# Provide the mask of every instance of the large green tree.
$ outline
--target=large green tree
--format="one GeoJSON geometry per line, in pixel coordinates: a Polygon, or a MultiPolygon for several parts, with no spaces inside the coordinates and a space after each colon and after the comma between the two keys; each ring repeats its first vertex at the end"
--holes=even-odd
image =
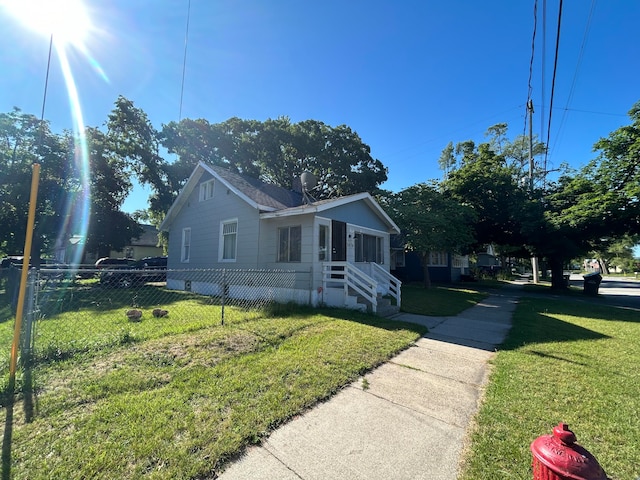
{"type": "Polygon", "coordinates": [[[123,163],[114,156],[112,146],[108,138],[97,129],[86,129],[86,137],[88,158],[83,158],[78,139],[68,131],[58,135],[50,131],[48,122],[39,120],[34,116],[15,109],[8,113],[0,114],[0,228],[0,251],[10,254],[23,252],[26,233],[26,221],[30,198],[30,189],[33,164],[40,163],[40,177],[36,208],[36,219],[31,256],[36,263],[41,255],[52,252],[57,239],[63,245],[73,234],[84,233],[88,250],[104,254],[111,249],[121,249],[141,232],[129,216],[121,212],[120,208],[132,185],[123,170],[123,163]],[[89,168],[88,183],[82,181],[87,163],[89,168]],[[75,221],[87,223],[82,226],[75,221]]]}
{"type": "Polygon", "coordinates": [[[164,169],[177,185],[184,182],[198,161],[204,161],[250,175],[286,188],[293,188],[304,170],[311,171],[318,179],[318,186],[311,195],[319,199],[368,191],[374,193],[387,178],[387,170],[381,162],[371,156],[370,147],[363,142],[359,135],[346,125],[331,127],[314,119],[293,123],[286,116],[262,121],[233,118],[218,124],[212,124],[202,119],[194,120],[186,119],[165,125],[159,135],[162,145],[171,153],[176,153],[180,158],[164,169]]]}
{"type": "Polygon", "coordinates": [[[472,224],[474,219],[474,214],[471,208],[465,206],[441,192],[432,184],[420,183],[405,189],[393,196],[387,197],[391,213],[401,230],[401,235],[406,248],[419,254],[423,271],[424,284],[427,289],[431,286],[428,265],[429,253],[444,251],[454,253],[463,253],[474,241],[472,224]]]}
{"type": "Polygon", "coordinates": [[[95,252],[100,256],[107,256],[111,250],[122,251],[126,245],[130,244],[132,238],[136,238],[142,233],[142,229],[131,216],[121,211],[121,207],[131,190],[132,186],[124,160],[115,154],[108,136],[98,129],[88,127],[85,131],[86,137],[90,171],[89,180],[89,218],[85,244],[86,251],[95,252]]]}
{"type": "Polygon", "coordinates": [[[617,129],[605,138],[600,139],[593,147],[600,154],[573,176],[563,176],[547,190],[544,200],[547,223],[537,249],[551,259],[554,274],[552,280],[554,288],[561,288],[560,282],[562,262],[578,255],[584,255],[591,251],[606,251],[617,241],[627,235],[636,235],[640,233],[640,103],[636,103],[629,113],[633,124],[617,129]]]}
{"type": "Polygon", "coordinates": [[[64,137],[51,133],[48,122],[42,122],[32,115],[15,110],[0,115],[0,226],[0,250],[6,253],[22,253],[26,232],[26,222],[30,199],[30,189],[34,162],[40,164],[40,177],[38,197],[36,206],[38,213],[33,240],[34,252],[39,252],[41,248],[52,246],[56,231],[61,222],[61,203],[65,197],[65,190],[68,186],[68,153],[64,137]]]}
{"type": "Polygon", "coordinates": [[[182,178],[176,179],[170,175],[173,171],[161,154],[161,147],[159,133],[154,127],[143,110],[134,106],[132,101],[121,96],[116,100],[114,108],[108,117],[106,134],[112,153],[121,160],[124,170],[133,174],[139,183],[150,186],[153,192],[149,200],[150,211],[156,222],[159,223],[178,193],[184,182],[182,178]]]}
{"type": "Polygon", "coordinates": [[[506,158],[498,154],[487,144],[480,144],[477,148],[470,142],[461,147],[464,159],[461,166],[450,173],[442,185],[447,194],[462,204],[473,210],[476,218],[474,226],[474,236],[476,240],[476,249],[482,249],[488,244],[506,247],[521,247],[527,243],[527,239],[522,235],[522,224],[531,217],[528,205],[529,197],[525,188],[518,182],[512,166],[508,165],[506,158]]]}

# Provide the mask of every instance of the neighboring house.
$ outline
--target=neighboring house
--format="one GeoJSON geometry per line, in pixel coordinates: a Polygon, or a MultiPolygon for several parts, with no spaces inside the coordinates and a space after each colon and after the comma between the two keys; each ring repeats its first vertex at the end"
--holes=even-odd
{"type": "MultiPolygon", "coordinates": [[[[126,258],[137,260],[147,257],[163,256],[163,249],[158,246],[158,236],[159,232],[154,226],[150,225],[141,224],[142,234],[137,238],[132,239],[130,244],[120,251],[111,250],[108,257],[117,258],[126,258]]],[[[73,235],[66,239],[59,237],[55,244],[53,258],[60,263],[93,265],[99,257],[95,252],[89,252],[85,251],[85,238],[79,235],[73,235]]]]}
{"type": "Polygon", "coordinates": [[[127,258],[137,260],[147,257],[163,256],[163,248],[158,246],[158,237],[159,231],[153,225],[139,224],[143,231],[141,235],[137,238],[132,239],[130,245],[127,245],[123,250],[119,251],[114,250],[110,251],[109,257],[116,258],[127,258]]]}
{"type": "Polygon", "coordinates": [[[500,259],[496,256],[490,253],[481,252],[477,254],[477,258],[476,267],[483,269],[489,269],[499,267],[501,266],[500,259]]]}
{"type": "MultiPolygon", "coordinates": [[[[430,280],[437,283],[450,283],[460,281],[463,275],[469,275],[469,257],[445,252],[430,252],[428,265],[430,280]]],[[[402,266],[398,266],[391,272],[404,282],[421,282],[424,278],[424,274],[420,254],[410,251],[404,253],[404,261],[402,266]]]]}
{"type": "Polygon", "coordinates": [[[390,274],[390,234],[399,234],[399,229],[368,192],[327,200],[307,202],[301,192],[292,191],[217,167],[199,162],[159,228],[169,233],[167,287],[204,293],[216,291],[220,286],[185,278],[184,273],[171,270],[200,269],[221,269],[240,270],[255,269],[296,271],[296,285],[276,292],[277,300],[315,305],[322,304],[359,308],[358,300],[370,310],[376,311],[379,295],[390,294],[399,298],[400,283],[390,274]]]}

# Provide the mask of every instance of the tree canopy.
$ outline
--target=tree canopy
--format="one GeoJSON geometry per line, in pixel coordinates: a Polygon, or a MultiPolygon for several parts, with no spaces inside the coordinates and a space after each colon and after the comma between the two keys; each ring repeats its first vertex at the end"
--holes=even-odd
{"type": "Polygon", "coordinates": [[[85,240],[87,248],[103,254],[111,249],[119,250],[140,232],[132,217],[119,211],[131,190],[133,180],[152,189],[148,212],[137,212],[137,218],[143,216],[156,224],[160,223],[198,162],[204,161],[287,188],[294,187],[303,171],[311,171],[318,179],[318,187],[311,193],[317,200],[367,191],[374,193],[387,178],[387,169],[380,161],[372,157],[370,149],[350,127],[343,125],[332,127],[314,119],[295,123],[284,117],[262,121],[234,118],[215,124],[203,119],[170,122],[157,131],[144,111],[120,95],[102,129],[87,127],[85,133],[89,157],[89,187],[80,184],[81,173],[74,164],[75,144],[72,133],[53,134],[48,124],[18,110],[0,115],[0,164],[3,174],[0,178],[0,219],[4,227],[0,236],[0,251],[15,253],[23,247],[31,168],[34,162],[41,163],[41,178],[38,205],[38,235],[36,241],[44,248],[51,248],[61,225],[68,225],[69,210],[79,209],[79,201],[90,200],[89,230],[85,240]]]}
{"type": "MultiPolygon", "coordinates": [[[[375,194],[387,179],[387,168],[371,155],[371,149],[348,125],[330,126],[314,119],[293,123],[287,116],[263,121],[234,118],[215,124],[203,119],[185,119],[155,128],[144,111],[122,96],[118,98],[103,128],[87,128],[85,133],[89,158],[89,185],[82,184],[76,158],[76,140],[70,132],[52,133],[48,123],[17,109],[0,115],[0,223],[0,251],[13,254],[22,250],[32,165],[36,162],[42,164],[35,243],[37,248],[50,248],[59,234],[70,235],[76,232],[62,231],[76,202],[87,200],[90,204],[86,247],[97,252],[119,249],[140,233],[134,219],[120,210],[135,180],[152,188],[148,211],[135,214],[159,224],[198,162],[204,161],[287,188],[293,188],[304,170],[317,176],[319,185],[312,193],[315,198],[324,199],[366,191],[375,194]]],[[[621,261],[628,257],[627,239],[640,236],[640,101],[630,111],[631,124],[617,129],[593,145],[598,156],[578,171],[563,170],[555,180],[548,182],[540,162],[533,166],[533,190],[529,181],[529,146],[535,158],[545,153],[546,146],[534,137],[516,136],[512,141],[507,137],[508,125],[501,123],[488,127],[487,142],[478,144],[470,140],[447,145],[437,162],[446,174],[440,183],[419,183],[396,194],[387,194],[384,203],[403,231],[407,246],[425,256],[429,251],[445,250],[453,252],[495,244],[504,251],[521,255],[536,254],[548,258],[554,272],[554,286],[558,286],[563,261],[597,250],[621,261]]]]}
{"type": "Polygon", "coordinates": [[[442,182],[443,189],[454,199],[471,209],[475,213],[474,232],[476,250],[481,250],[488,244],[521,248],[527,243],[522,230],[523,222],[528,218],[527,211],[529,197],[525,189],[518,181],[518,172],[514,167],[508,164],[506,158],[492,150],[489,144],[481,144],[476,148],[472,141],[464,145],[464,159],[461,166],[449,173],[448,178],[442,182]]]}
{"type": "Polygon", "coordinates": [[[475,219],[473,210],[439,191],[436,186],[424,183],[420,183],[405,189],[389,198],[388,206],[392,215],[402,232],[401,236],[406,248],[419,254],[421,259],[424,275],[424,282],[426,287],[430,287],[430,280],[428,268],[428,256],[430,252],[437,252],[464,253],[474,242],[472,223],[475,219]]]}
{"type": "Polygon", "coordinates": [[[350,127],[343,125],[332,127],[316,120],[309,120],[293,123],[286,116],[262,121],[233,118],[218,124],[212,124],[203,119],[193,120],[187,119],[165,125],[160,133],[161,143],[169,152],[179,154],[179,171],[172,172],[185,180],[197,163],[201,160],[261,179],[286,188],[292,188],[303,171],[309,171],[317,177],[319,186],[313,196],[321,199],[367,191],[372,193],[387,180],[387,169],[380,161],[372,157],[370,149],[350,127]]]}
{"type": "Polygon", "coordinates": [[[86,129],[90,174],[88,189],[81,181],[81,167],[76,161],[76,144],[71,133],[53,134],[47,121],[42,122],[34,116],[15,109],[11,112],[0,115],[0,220],[0,251],[8,254],[23,253],[33,163],[39,163],[41,167],[36,209],[37,213],[33,242],[33,256],[36,263],[41,251],[52,250],[57,239],[64,241],[80,232],[73,231],[72,216],[78,213],[81,202],[89,202],[86,210],[91,212],[85,220],[89,225],[85,240],[86,247],[91,251],[105,254],[111,249],[121,249],[141,232],[136,223],[126,214],[119,210],[130,190],[131,184],[127,176],[123,174],[121,161],[113,153],[108,138],[97,129],[86,129]]]}

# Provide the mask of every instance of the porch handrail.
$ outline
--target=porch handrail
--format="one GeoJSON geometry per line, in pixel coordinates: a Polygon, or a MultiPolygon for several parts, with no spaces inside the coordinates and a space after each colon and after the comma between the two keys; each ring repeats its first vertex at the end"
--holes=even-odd
{"type": "Polygon", "coordinates": [[[378,275],[382,277],[383,281],[389,285],[389,293],[396,301],[397,306],[401,308],[401,290],[402,282],[397,278],[391,274],[381,266],[375,262],[371,262],[372,270],[372,275],[374,278],[378,275]]]}
{"type": "Polygon", "coordinates": [[[327,289],[327,283],[339,283],[343,285],[346,298],[349,288],[351,288],[371,303],[372,312],[376,314],[377,304],[377,282],[371,277],[348,262],[327,262],[323,264],[323,288],[327,289]],[[331,268],[339,267],[335,270],[331,268]]]}

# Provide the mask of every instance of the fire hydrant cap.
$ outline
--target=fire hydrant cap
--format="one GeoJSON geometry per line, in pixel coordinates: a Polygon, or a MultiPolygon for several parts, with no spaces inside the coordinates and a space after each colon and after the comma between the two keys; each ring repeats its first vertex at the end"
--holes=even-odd
{"type": "Polygon", "coordinates": [[[553,435],[542,435],[531,443],[531,451],[535,458],[545,466],[555,473],[572,480],[607,480],[606,474],[593,455],[576,443],[576,438],[574,434],[564,422],[553,428],[553,435]]]}

